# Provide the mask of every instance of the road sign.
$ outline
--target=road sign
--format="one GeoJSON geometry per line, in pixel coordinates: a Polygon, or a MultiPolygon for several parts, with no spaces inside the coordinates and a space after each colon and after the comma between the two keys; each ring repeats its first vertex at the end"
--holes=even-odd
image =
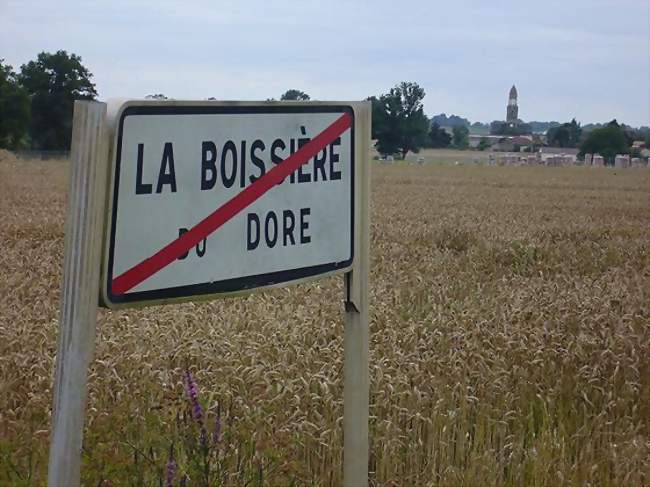
{"type": "Polygon", "coordinates": [[[355,217],[354,107],[347,105],[202,104],[127,102],[117,115],[112,163],[102,293],[104,304],[113,307],[140,302],[162,302],[192,299],[220,294],[239,293],[349,270],[354,260],[355,217]]]}
{"type": "Polygon", "coordinates": [[[129,101],[113,114],[103,102],[75,101],[66,238],[47,486],[79,486],[88,368],[93,355],[100,282],[105,306],[123,307],[143,302],[149,304],[237,293],[344,272],[345,295],[343,427],[343,486],[368,486],[369,437],[368,292],[369,258],[369,145],[371,133],[370,103],[294,103],[129,101]]]}

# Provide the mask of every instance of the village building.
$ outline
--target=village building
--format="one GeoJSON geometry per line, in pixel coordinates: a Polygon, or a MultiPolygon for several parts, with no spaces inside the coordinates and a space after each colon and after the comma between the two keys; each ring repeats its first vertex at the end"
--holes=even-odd
{"type": "Polygon", "coordinates": [[[469,148],[478,148],[483,139],[485,145],[486,143],[488,148],[492,148],[496,144],[505,137],[501,136],[495,135],[490,135],[468,134],[469,144],[469,148]]]}
{"type": "Polygon", "coordinates": [[[498,143],[493,146],[493,150],[497,151],[506,152],[526,152],[531,150],[534,144],[532,136],[523,136],[517,136],[503,137],[498,143]]]}
{"type": "Polygon", "coordinates": [[[538,152],[540,161],[543,163],[545,163],[550,160],[556,160],[561,159],[565,163],[569,162],[574,163],[576,162],[579,153],[579,149],[575,148],[567,148],[545,147],[541,147],[538,152]]]}
{"type": "Polygon", "coordinates": [[[641,140],[635,140],[637,141],[633,141],[632,148],[633,150],[637,150],[640,151],[646,148],[646,144],[645,141],[641,140]]]}

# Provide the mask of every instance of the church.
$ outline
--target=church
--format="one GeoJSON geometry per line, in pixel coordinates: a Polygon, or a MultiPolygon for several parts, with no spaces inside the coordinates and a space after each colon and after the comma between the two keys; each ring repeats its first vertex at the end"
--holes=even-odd
{"type": "Polygon", "coordinates": [[[510,90],[508,100],[506,112],[506,121],[495,121],[491,123],[490,130],[490,135],[527,135],[532,134],[532,127],[528,124],[519,119],[518,106],[518,93],[514,84],[510,90]]]}
{"type": "Polygon", "coordinates": [[[518,118],[518,106],[517,102],[518,94],[514,84],[510,90],[508,102],[507,109],[506,121],[510,127],[513,127],[520,122],[518,118]]]}

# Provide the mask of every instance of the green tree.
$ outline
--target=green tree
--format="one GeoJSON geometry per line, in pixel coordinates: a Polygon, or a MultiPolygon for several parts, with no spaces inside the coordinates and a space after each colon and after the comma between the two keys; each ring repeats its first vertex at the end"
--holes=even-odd
{"type": "Polygon", "coordinates": [[[591,130],[586,137],[580,148],[580,157],[587,153],[602,155],[609,164],[613,164],[616,154],[629,154],[630,150],[629,141],[623,129],[615,119],[604,127],[591,130]]]}
{"type": "Polygon", "coordinates": [[[90,81],[92,74],[82,64],[79,56],[60,50],[53,54],[44,52],[39,54],[36,61],[31,61],[25,65],[21,66],[20,82],[30,95],[31,99],[31,117],[30,132],[33,148],[47,150],[69,150],[71,140],[73,107],[74,101],[78,99],[93,100],[97,95],[94,84],[90,81]]]}
{"type": "Polygon", "coordinates": [[[452,136],[445,130],[439,126],[437,122],[433,122],[431,125],[431,128],[429,132],[429,146],[433,148],[443,148],[448,147],[451,143],[452,136]]]}
{"type": "Polygon", "coordinates": [[[582,132],[580,125],[574,118],[571,122],[562,124],[558,127],[549,128],[547,132],[547,140],[549,145],[551,146],[563,148],[574,148],[579,145],[582,132]]]}
{"type": "Polygon", "coordinates": [[[469,147],[469,129],[465,126],[461,125],[457,125],[452,128],[452,133],[453,143],[454,147],[461,149],[469,147]]]}
{"type": "Polygon", "coordinates": [[[302,91],[294,89],[290,89],[283,94],[280,99],[282,101],[306,101],[310,100],[310,96],[306,93],[302,91]]]}
{"type": "Polygon", "coordinates": [[[0,59],[0,148],[15,149],[19,148],[25,144],[25,138],[29,127],[30,109],[29,98],[26,91],[19,85],[16,75],[13,71],[12,67],[3,63],[4,59],[0,59]]]}
{"type": "Polygon", "coordinates": [[[477,148],[480,151],[484,151],[490,147],[490,145],[488,141],[485,137],[482,137],[479,141],[477,148]]]}
{"type": "Polygon", "coordinates": [[[417,153],[428,142],[429,122],[423,111],[422,101],[425,95],[424,91],[417,83],[409,82],[403,82],[394,87],[386,94],[382,94],[379,98],[375,97],[368,98],[372,103],[372,126],[373,138],[377,139],[377,150],[383,154],[389,154],[400,153],[404,159],[409,151],[417,153]]]}

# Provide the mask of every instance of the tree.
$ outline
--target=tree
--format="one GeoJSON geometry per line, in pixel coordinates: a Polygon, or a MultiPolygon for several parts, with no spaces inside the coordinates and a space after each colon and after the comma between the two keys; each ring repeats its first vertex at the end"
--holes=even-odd
{"type": "Polygon", "coordinates": [[[465,126],[461,125],[457,125],[452,128],[453,136],[453,145],[457,148],[461,149],[469,147],[469,129],[465,126]]]}
{"type": "Polygon", "coordinates": [[[448,116],[444,113],[442,113],[432,117],[432,122],[438,123],[438,125],[445,127],[452,127],[456,125],[462,125],[469,126],[470,122],[468,119],[452,114],[448,116]]]}
{"type": "Polygon", "coordinates": [[[29,98],[26,91],[19,84],[16,75],[13,71],[12,66],[2,64],[4,60],[0,59],[0,148],[16,149],[24,145],[29,124],[30,112],[29,98]]]}
{"type": "Polygon", "coordinates": [[[452,137],[447,131],[442,128],[435,122],[433,122],[430,129],[429,134],[429,146],[433,148],[444,148],[449,146],[451,142],[452,137]]]}
{"type": "Polygon", "coordinates": [[[54,54],[42,52],[38,55],[37,60],[21,66],[20,82],[30,95],[31,99],[31,115],[30,132],[33,148],[48,150],[69,150],[71,140],[73,107],[74,101],[78,99],[93,100],[97,95],[94,84],[90,81],[92,74],[81,63],[81,58],[74,54],[69,54],[61,49],[54,54]]]}
{"type": "Polygon", "coordinates": [[[574,118],[571,122],[562,124],[558,127],[549,128],[547,132],[547,140],[549,145],[562,148],[574,148],[578,146],[580,142],[580,138],[582,134],[582,130],[579,123],[578,124],[574,118]]]}
{"type": "Polygon", "coordinates": [[[480,151],[484,151],[490,147],[490,145],[487,139],[488,138],[482,137],[479,141],[477,148],[480,151]]]}
{"type": "Polygon", "coordinates": [[[612,164],[616,154],[625,154],[630,153],[629,142],[622,127],[618,124],[615,119],[604,127],[591,130],[580,147],[580,153],[581,157],[588,153],[595,154],[597,153],[603,156],[608,163],[612,164]]]}
{"type": "Polygon", "coordinates": [[[379,98],[373,97],[368,98],[372,102],[373,138],[377,139],[377,150],[383,154],[389,154],[400,153],[404,159],[409,151],[417,153],[427,142],[429,127],[429,122],[423,111],[422,101],[425,95],[424,91],[417,83],[409,82],[403,82],[394,87],[386,94],[382,94],[379,98]]]}
{"type": "Polygon", "coordinates": [[[479,122],[475,122],[471,124],[470,129],[470,134],[483,135],[488,135],[489,133],[490,128],[489,124],[479,122]]]}
{"type": "Polygon", "coordinates": [[[306,101],[310,100],[310,96],[306,93],[302,91],[294,89],[290,89],[283,94],[280,99],[282,101],[306,101]]]}

